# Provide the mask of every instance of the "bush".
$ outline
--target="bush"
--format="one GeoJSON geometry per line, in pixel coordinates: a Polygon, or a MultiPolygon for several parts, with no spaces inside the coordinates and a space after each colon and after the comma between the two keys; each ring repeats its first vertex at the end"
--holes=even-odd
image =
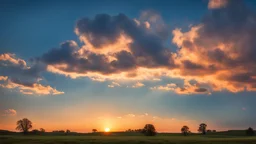
{"type": "Polygon", "coordinates": [[[255,134],[254,130],[250,127],[246,130],[246,135],[249,136],[253,136],[255,134]]]}

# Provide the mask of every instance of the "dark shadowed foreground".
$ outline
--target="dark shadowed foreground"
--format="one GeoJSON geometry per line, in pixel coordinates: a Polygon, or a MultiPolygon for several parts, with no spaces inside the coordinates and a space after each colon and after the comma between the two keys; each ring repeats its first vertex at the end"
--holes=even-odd
{"type": "Polygon", "coordinates": [[[107,144],[111,143],[116,144],[172,144],[256,144],[256,137],[232,136],[215,135],[207,136],[196,135],[184,137],[185,136],[165,135],[159,135],[154,137],[140,136],[0,136],[0,144],[98,144],[96,143],[103,144],[107,144]]]}

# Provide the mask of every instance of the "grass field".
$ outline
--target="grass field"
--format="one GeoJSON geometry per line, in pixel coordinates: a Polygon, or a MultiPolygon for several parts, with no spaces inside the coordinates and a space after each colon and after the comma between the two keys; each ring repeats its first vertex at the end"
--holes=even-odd
{"type": "Polygon", "coordinates": [[[99,144],[111,144],[109,143],[118,144],[256,144],[256,138],[255,136],[251,137],[241,136],[234,136],[214,135],[210,135],[206,136],[198,135],[186,136],[188,137],[171,135],[170,136],[164,135],[160,135],[152,137],[142,136],[31,136],[23,136],[19,135],[13,136],[1,136],[0,134],[0,144],[99,144]]]}

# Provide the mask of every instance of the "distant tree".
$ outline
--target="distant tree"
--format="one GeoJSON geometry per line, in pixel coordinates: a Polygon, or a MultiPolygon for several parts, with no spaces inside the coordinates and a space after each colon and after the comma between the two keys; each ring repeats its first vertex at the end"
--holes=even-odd
{"type": "Polygon", "coordinates": [[[24,134],[27,134],[30,129],[32,129],[32,123],[29,119],[25,118],[24,118],[20,120],[18,120],[16,124],[17,124],[16,130],[22,131],[24,134]]]}
{"type": "Polygon", "coordinates": [[[68,128],[66,131],[66,134],[69,134],[71,132],[68,128]]]}
{"type": "Polygon", "coordinates": [[[135,132],[142,132],[142,129],[135,129],[135,132]]]}
{"type": "Polygon", "coordinates": [[[35,129],[31,131],[33,132],[31,133],[35,134],[39,134],[41,132],[39,130],[35,129]]]}
{"type": "Polygon", "coordinates": [[[95,133],[97,132],[97,129],[92,129],[92,132],[95,133]]]}
{"type": "Polygon", "coordinates": [[[211,133],[212,131],[211,130],[207,130],[207,133],[211,133]]]}
{"type": "Polygon", "coordinates": [[[198,131],[202,133],[204,136],[206,133],[206,129],[207,125],[205,123],[201,123],[199,126],[199,127],[198,131]]]}
{"type": "Polygon", "coordinates": [[[65,131],[63,130],[55,130],[51,132],[55,133],[65,133],[65,131]]]}
{"type": "Polygon", "coordinates": [[[217,130],[212,130],[213,133],[217,132],[215,131],[217,130]]]}
{"type": "Polygon", "coordinates": [[[41,128],[40,127],[40,131],[41,133],[45,133],[45,129],[41,128]]]}
{"type": "Polygon", "coordinates": [[[182,132],[184,136],[187,136],[189,132],[189,127],[188,126],[184,126],[181,128],[181,132],[182,132]]]}
{"type": "Polygon", "coordinates": [[[150,124],[146,124],[142,130],[142,133],[144,133],[144,135],[149,136],[155,136],[156,134],[156,130],[154,126],[155,125],[150,124]]]}
{"type": "Polygon", "coordinates": [[[253,136],[255,133],[253,129],[254,128],[249,127],[246,131],[246,135],[249,136],[253,136]]]}

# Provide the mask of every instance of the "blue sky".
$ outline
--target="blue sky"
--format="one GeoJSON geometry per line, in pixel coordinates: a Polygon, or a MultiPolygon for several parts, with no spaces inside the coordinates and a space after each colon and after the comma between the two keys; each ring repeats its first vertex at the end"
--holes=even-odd
{"type": "Polygon", "coordinates": [[[96,0],[92,1],[50,0],[42,1],[22,0],[2,0],[0,4],[0,40],[0,89],[1,93],[0,102],[0,129],[14,130],[16,121],[24,117],[31,119],[35,124],[35,128],[46,127],[46,130],[63,129],[67,128],[77,131],[89,131],[93,128],[103,129],[109,127],[114,130],[122,130],[141,127],[146,123],[153,123],[159,131],[179,131],[182,125],[189,125],[194,132],[202,121],[206,123],[210,129],[224,130],[231,129],[243,129],[255,126],[254,119],[255,83],[255,59],[251,55],[255,54],[254,30],[256,30],[255,1],[249,0],[232,2],[227,0],[225,4],[215,3],[217,7],[211,7],[208,0],[179,0],[168,1],[144,0],[138,1],[134,0],[124,1],[114,0],[106,1],[96,0]],[[122,121],[117,124],[116,117],[122,117],[122,121]],[[66,66],[66,68],[60,68],[61,63],[66,66]],[[48,121],[52,121],[51,125],[47,126],[48,121]],[[122,123],[129,123],[122,128],[122,123]],[[43,86],[40,92],[39,85],[43,86]],[[62,70],[61,74],[56,70],[62,70]],[[63,118],[69,118],[65,122],[63,118]],[[119,40],[123,35],[124,39],[119,40]],[[85,64],[88,60],[90,64],[85,64]],[[133,124],[138,120],[138,124],[133,124]]]}

